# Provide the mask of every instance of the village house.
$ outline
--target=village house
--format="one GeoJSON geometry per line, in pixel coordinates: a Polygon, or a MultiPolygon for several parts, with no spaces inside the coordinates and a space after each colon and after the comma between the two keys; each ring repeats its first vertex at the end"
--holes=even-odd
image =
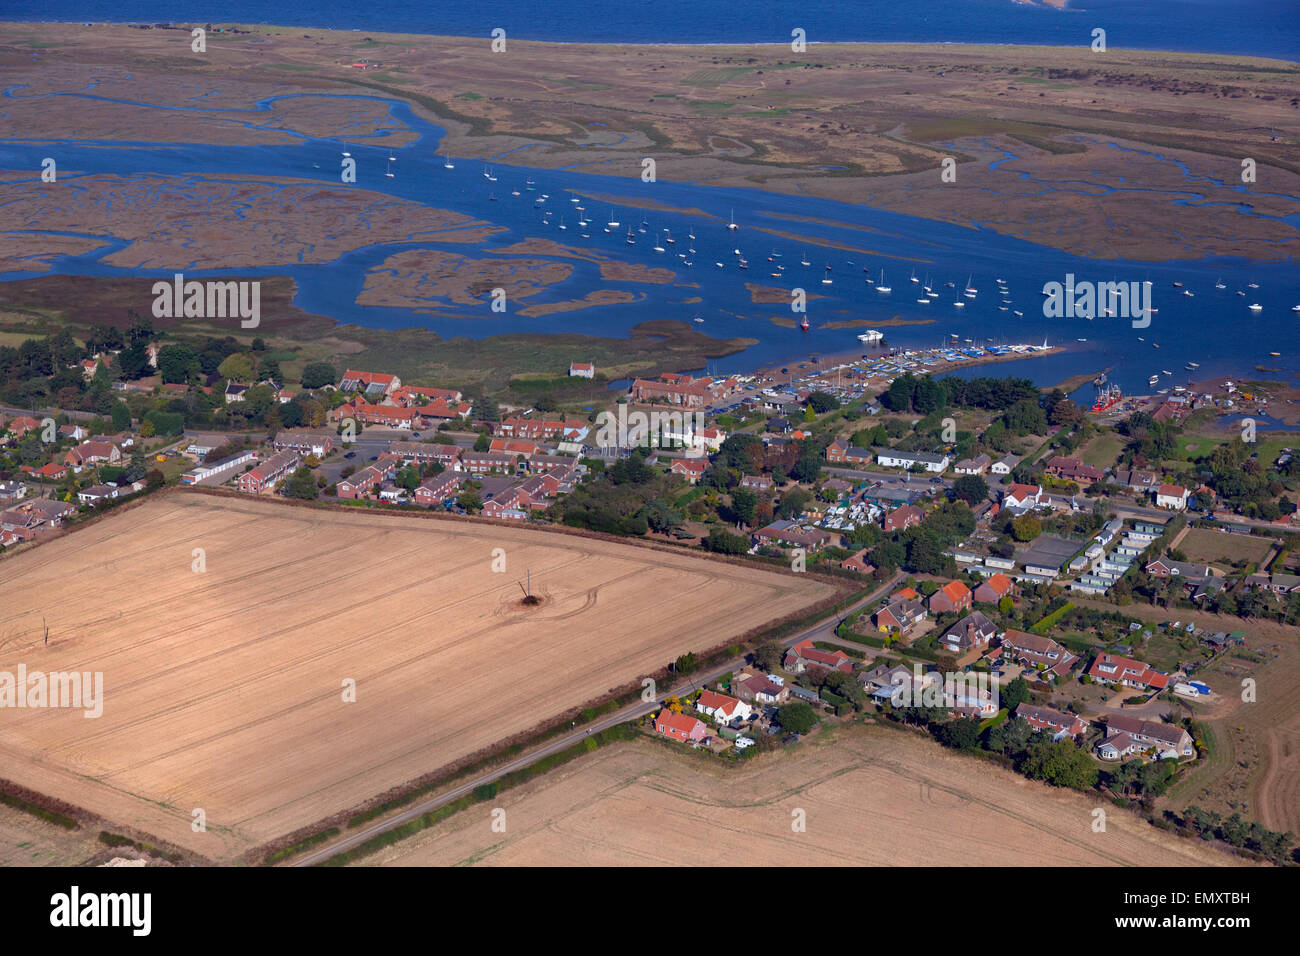
{"type": "Polygon", "coordinates": [[[956,463],[954,467],[954,472],[959,475],[983,475],[991,466],[990,457],[986,454],[982,454],[974,458],[965,459],[956,463]]]}
{"type": "Polygon", "coordinates": [[[1001,476],[1010,475],[1018,463],[1019,459],[1013,455],[1009,454],[990,465],[990,473],[1001,476]]]}
{"type": "Polygon", "coordinates": [[[959,621],[943,635],[939,643],[950,652],[960,655],[972,650],[987,646],[997,634],[997,627],[980,611],[974,611],[959,621]]]}
{"type": "Polygon", "coordinates": [[[786,670],[799,674],[803,673],[810,667],[817,667],[849,673],[853,671],[853,660],[840,650],[827,651],[816,648],[810,638],[791,646],[784,658],[783,665],[786,670]]]}
{"type": "Polygon", "coordinates": [[[996,604],[1005,596],[1015,596],[1015,585],[1011,578],[999,571],[984,579],[973,591],[973,601],[977,603],[996,604]]]}
{"type": "Polygon", "coordinates": [[[708,404],[712,397],[709,389],[687,384],[677,384],[666,381],[654,381],[642,379],[635,379],[629,391],[630,401],[638,403],[665,402],[669,404],[692,408],[701,408],[708,404]]]}
{"type": "Polygon", "coordinates": [[[707,729],[703,722],[687,715],[674,713],[665,707],[654,720],[655,732],[680,742],[695,744],[704,740],[707,734],[707,729]]]}
{"type": "Polygon", "coordinates": [[[845,438],[836,438],[826,449],[825,455],[828,462],[843,464],[856,464],[861,465],[871,463],[874,456],[870,450],[849,445],[845,438]]]}
{"type": "Polygon", "coordinates": [[[669,469],[669,473],[683,477],[691,484],[696,484],[708,467],[708,462],[697,459],[674,459],[669,469]]]}
{"type": "Polygon", "coordinates": [[[569,369],[569,377],[583,377],[591,380],[595,375],[594,364],[589,362],[571,362],[569,369]]]}
{"type": "Polygon", "coordinates": [[[1095,680],[1148,690],[1164,691],[1169,681],[1169,675],[1154,670],[1144,663],[1117,655],[1108,653],[1099,653],[1087,673],[1095,680]]]}
{"type": "Polygon", "coordinates": [[[1190,493],[1187,489],[1179,485],[1167,484],[1161,484],[1155,493],[1155,507],[1181,511],[1186,509],[1190,493]]]}
{"type": "Polygon", "coordinates": [[[789,698],[789,690],[784,684],[784,679],[747,668],[736,675],[732,682],[732,690],[741,700],[762,705],[782,704],[789,698]]]}
{"type": "Polygon", "coordinates": [[[68,439],[79,442],[84,440],[88,434],[84,428],[75,424],[60,426],[58,430],[60,440],[68,439]]]}
{"type": "Polygon", "coordinates": [[[346,370],[343,375],[339,385],[339,390],[347,393],[358,392],[366,398],[380,398],[390,394],[401,386],[401,381],[397,376],[388,374],[351,370],[346,370]]]}
{"type": "Polygon", "coordinates": [[[26,485],[19,481],[0,481],[0,501],[14,501],[23,498],[26,494],[28,489],[26,485]]]}
{"type": "Polygon", "coordinates": [[[1149,721],[1118,714],[1113,714],[1106,717],[1103,724],[1107,736],[1096,746],[1097,754],[1104,759],[1116,760],[1135,752],[1143,753],[1155,750],[1160,758],[1194,757],[1196,753],[1195,746],[1189,733],[1181,727],[1157,721],[1149,721]]]}
{"type": "Polygon", "coordinates": [[[1190,584],[1194,585],[1203,583],[1214,576],[1213,569],[1207,565],[1200,565],[1171,560],[1167,555],[1163,555],[1146,564],[1144,571],[1151,576],[1162,578],[1178,577],[1190,584]]]}
{"type": "Polygon", "coordinates": [[[1114,477],[1117,484],[1130,490],[1145,494],[1153,491],[1161,484],[1159,476],[1155,472],[1137,469],[1120,469],[1115,472],[1114,477]]]}
{"type": "Polygon", "coordinates": [[[1245,583],[1271,592],[1276,595],[1283,596],[1293,593],[1300,592],[1300,576],[1283,573],[1261,574],[1257,573],[1249,576],[1245,583]]]}
{"type": "Polygon", "coordinates": [[[1087,722],[1077,715],[1048,708],[1022,703],[1016,708],[1016,716],[1024,720],[1037,732],[1046,731],[1051,733],[1054,742],[1068,737],[1078,740],[1087,731],[1087,722]]]}
{"type": "Polygon", "coordinates": [[[1041,485],[1014,484],[1005,493],[1002,500],[1002,508],[1020,512],[1051,507],[1051,497],[1043,491],[1041,485]]]}
{"type": "Polygon", "coordinates": [[[78,498],[84,505],[97,506],[108,500],[117,498],[120,490],[114,486],[96,484],[78,492],[78,498]]]}
{"type": "Polygon", "coordinates": [[[904,504],[886,514],[883,523],[883,530],[887,532],[904,530],[914,525],[919,525],[924,520],[924,513],[920,508],[910,504],[904,504]]]}
{"type": "Polygon", "coordinates": [[[874,566],[869,563],[866,558],[868,549],[864,548],[863,549],[843,560],[840,565],[841,569],[852,571],[863,574],[871,574],[876,570],[874,566]]]}
{"type": "Polygon", "coordinates": [[[121,460],[121,452],[115,445],[101,441],[87,441],[70,450],[64,458],[64,463],[76,473],[80,473],[87,465],[96,464],[114,464],[121,460]]]}
{"type": "Polygon", "coordinates": [[[713,718],[716,723],[724,725],[737,718],[746,719],[750,717],[754,709],[748,704],[736,698],[725,695],[718,692],[705,689],[700,695],[696,702],[695,707],[697,711],[713,718]]]}
{"type": "Polygon", "coordinates": [[[892,449],[880,452],[876,456],[877,463],[884,467],[893,467],[911,470],[918,467],[929,473],[941,473],[949,467],[950,461],[947,455],[922,452],[911,452],[892,449]]]}
{"type": "Polygon", "coordinates": [[[458,491],[464,480],[464,476],[453,471],[446,471],[438,475],[425,480],[415,490],[413,494],[415,503],[426,506],[432,506],[439,505],[458,491]]]}
{"type": "Polygon", "coordinates": [[[49,481],[58,481],[63,479],[67,473],[67,467],[56,462],[50,462],[40,467],[28,471],[33,477],[49,481]]]}
{"type": "Polygon", "coordinates": [[[232,382],[228,382],[224,392],[224,400],[226,404],[232,404],[244,401],[246,393],[250,386],[249,384],[232,382]]]}
{"type": "Polygon", "coordinates": [[[1061,456],[1054,456],[1044,468],[1045,473],[1081,484],[1089,484],[1101,480],[1104,476],[1104,471],[1088,465],[1078,459],[1061,456]]]}
{"type": "Polygon", "coordinates": [[[278,451],[293,450],[304,456],[311,455],[322,458],[330,454],[335,448],[333,436],[317,432],[292,430],[280,430],[276,435],[272,443],[274,448],[278,451]]]}
{"type": "Polygon", "coordinates": [[[912,628],[928,618],[928,612],[919,601],[907,599],[894,600],[877,610],[873,616],[873,621],[880,632],[908,635],[912,628]]]}
{"type": "Polygon", "coordinates": [[[928,600],[929,610],[936,614],[969,610],[972,602],[972,594],[969,588],[964,583],[954,580],[945,585],[931,595],[928,600]]]}
{"type": "Polygon", "coordinates": [[[1049,672],[1056,677],[1064,677],[1078,660],[1078,656],[1051,638],[1009,628],[1001,637],[1002,659],[1018,663],[1024,667],[1041,669],[1049,672]]]}
{"type": "Polygon", "coordinates": [[[253,468],[239,475],[236,480],[236,486],[239,491],[251,494],[261,494],[274,489],[276,483],[289,475],[302,462],[299,452],[293,448],[287,448],[261,462],[253,468]]]}

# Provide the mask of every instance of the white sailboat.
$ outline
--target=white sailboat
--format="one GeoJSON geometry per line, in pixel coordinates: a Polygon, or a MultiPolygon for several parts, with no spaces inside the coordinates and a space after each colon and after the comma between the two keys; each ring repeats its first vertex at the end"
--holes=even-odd
{"type": "Polygon", "coordinates": [[[729,223],[727,227],[729,231],[734,231],[739,228],[734,219],[734,209],[732,209],[730,215],[730,219],[729,223]]]}
{"type": "Polygon", "coordinates": [[[876,291],[880,293],[888,293],[892,291],[890,286],[884,284],[884,273],[882,268],[880,275],[880,279],[875,286],[876,291]]]}
{"type": "Polygon", "coordinates": [[[454,169],[455,167],[451,160],[449,156],[444,156],[444,163],[443,165],[445,169],[454,169]]]}

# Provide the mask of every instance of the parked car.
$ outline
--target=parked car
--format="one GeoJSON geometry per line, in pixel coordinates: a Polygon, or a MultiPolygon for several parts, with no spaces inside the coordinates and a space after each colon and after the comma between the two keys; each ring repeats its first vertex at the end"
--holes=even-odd
{"type": "Polygon", "coordinates": [[[350,459],[356,457],[356,452],[352,451],[348,451],[344,456],[345,459],[350,459]]]}

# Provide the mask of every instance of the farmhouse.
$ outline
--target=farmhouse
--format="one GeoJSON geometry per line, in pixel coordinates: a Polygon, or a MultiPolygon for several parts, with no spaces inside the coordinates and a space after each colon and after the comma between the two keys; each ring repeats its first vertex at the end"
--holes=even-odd
{"type": "Polygon", "coordinates": [[[711,394],[706,388],[685,384],[675,384],[667,382],[636,379],[630,389],[629,393],[631,401],[640,403],[661,402],[687,407],[704,407],[711,398],[711,394]]]}

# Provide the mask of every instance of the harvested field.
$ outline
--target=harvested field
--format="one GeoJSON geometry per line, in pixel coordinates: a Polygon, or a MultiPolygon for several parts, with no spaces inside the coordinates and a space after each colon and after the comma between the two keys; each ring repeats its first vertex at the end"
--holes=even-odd
{"type": "Polygon", "coordinates": [[[1051,788],[893,728],[856,725],[806,740],[791,750],[761,757],[742,767],[728,767],[649,739],[605,749],[465,812],[369,859],[368,865],[707,865],[721,858],[727,865],[945,865],[949,866],[1228,865],[1233,858],[1206,845],[1161,832],[1130,813],[1109,806],[1105,834],[1090,830],[1096,797],[1051,788]],[[490,813],[498,807],[506,811],[506,833],[493,833],[490,813]],[[806,811],[806,833],[791,830],[794,810],[806,811]]]}
{"type": "Polygon", "coordinates": [[[1260,562],[1276,543],[1271,539],[1259,536],[1231,533],[1205,528],[1189,528],[1177,547],[1186,554],[1188,560],[1195,563],[1236,562],[1260,562]]]}
{"type": "Polygon", "coordinates": [[[834,594],[833,587],[802,576],[765,572],[699,557],[523,528],[315,508],[172,492],[0,563],[5,601],[0,616],[0,670],[101,671],[104,685],[103,716],[90,721],[71,708],[0,711],[0,761],[12,781],[216,860],[226,860],[510,737],[656,670],[686,651],[710,648],[834,594]],[[519,583],[528,570],[541,607],[523,610],[519,583]],[[207,833],[192,833],[191,812],[206,812],[207,833]],[[492,573],[495,548],[504,549],[508,573],[492,573]],[[344,703],[342,688],[348,678],[356,681],[356,702],[344,703]],[[197,547],[204,550],[205,572],[192,570],[197,547]],[[41,643],[41,615],[49,624],[49,645],[41,643]]]}

